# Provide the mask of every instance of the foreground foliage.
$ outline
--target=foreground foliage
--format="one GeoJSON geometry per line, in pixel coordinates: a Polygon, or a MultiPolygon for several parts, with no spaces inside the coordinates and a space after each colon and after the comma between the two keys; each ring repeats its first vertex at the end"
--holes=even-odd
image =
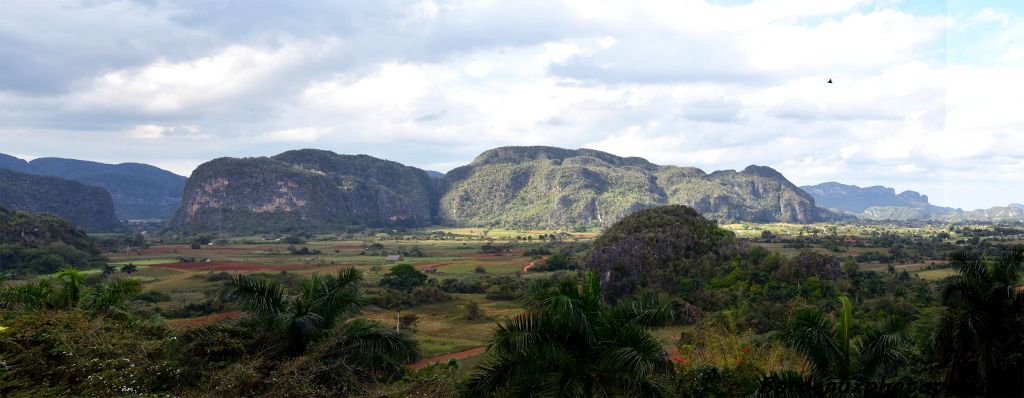
{"type": "Polygon", "coordinates": [[[219,383],[221,393],[248,395],[265,392],[273,396],[327,396],[357,392],[376,382],[391,380],[404,373],[404,365],[419,359],[419,349],[415,339],[403,332],[396,332],[376,322],[354,318],[364,303],[360,290],[363,277],[356,269],[345,269],[333,275],[315,275],[300,282],[298,292],[292,293],[278,281],[238,274],[225,284],[227,297],[244,310],[244,316],[232,322],[190,330],[182,336],[186,352],[198,359],[197,366],[212,370],[221,368],[227,375],[209,381],[219,383]],[[259,376],[276,375],[268,380],[259,376]]]}
{"type": "Polygon", "coordinates": [[[1021,275],[1024,270],[1024,249],[1017,248],[994,260],[963,254],[957,255],[952,264],[957,273],[941,282],[941,299],[946,311],[941,318],[933,344],[949,392],[958,395],[1011,396],[1024,396],[1024,294],[1020,291],[1021,275]]]}
{"type": "Polygon", "coordinates": [[[124,306],[125,300],[141,292],[141,285],[136,279],[120,278],[91,286],[86,286],[84,273],[73,268],[63,268],[51,278],[40,278],[34,281],[7,284],[0,291],[0,307],[21,312],[48,310],[59,310],[80,308],[87,311],[92,315],[127,315],[127,310],[124,306]]]}
{"type": "Polygon", "coordinates": [[[602,302],[599,280],[592,272],[584,283],[571,280],[563,281],[554,287],[532,290],[519,300],[527,311],[496,325],[489,349],[479,368],[470,376],[466,387],[467,395],[494,395],[571,396],[599,396],[616,395],[639,396],[662,396],[666,390],[658,381],[659,376],[671,373],[671,363],[660,342],[649,333],[650,328],[667,322],[670,312],[650,299],[620,304],[611,308],[602,302]]]}

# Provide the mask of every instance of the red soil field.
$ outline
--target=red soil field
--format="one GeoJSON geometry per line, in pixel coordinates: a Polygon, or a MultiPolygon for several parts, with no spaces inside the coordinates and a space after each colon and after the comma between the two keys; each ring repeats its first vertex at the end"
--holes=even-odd
{"type": "Polygon", "coordinates": [[[504,258],[515,257],[515,253],[504,253],[500,256],[493,253],[485,253],[473,252],[471,253],[454,253],[453,256],[461,257],[478,258],[486,258],[490,259],[499,258],[504,258]]]}
{"type": "MultiPolygon", "coordinates": [[[[275,247],[267,246],[233,247],[225,246],[204,246],[200,249],[192,249],[188,246],[182,245],[175,245],[171,246],[163,246],[140,249],[139,251],[144,254],[173,253],[177,253],[193,255],[202,254],[203,252],[216,253],[229,253],[252,252],[265,251],[273,249],[275,247]]],[[[286,246],[281,245],[278,249],[283,251],[286,246]]]]}
{"type": "Polygon", "coordinates": [[[267,264],[260,264],[237,262],[195,262],[191,263],[176,263],[151,265],[150,267],[163,268],[167,268],[183,270],[216,271],[272,271],[304,268],[308,265],[300,264],[277,265],[267,264]]]}

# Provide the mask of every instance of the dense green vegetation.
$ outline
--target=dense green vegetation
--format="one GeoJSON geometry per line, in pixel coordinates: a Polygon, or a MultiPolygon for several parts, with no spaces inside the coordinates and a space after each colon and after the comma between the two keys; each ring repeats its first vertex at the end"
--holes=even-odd
{"type": "Polygon", "coordinates": [[[595,271],[603,277],[607,298],[613,301],[632,295],[645,288],[657,288],[667,292],[679,286],[681,278],[692,278],[700,276],[706,279],[723,271],[720,265],[736,248],[732,234],[718,228],[715,222],[706,219],[693,209],[685,206],[675,205],[642,210],[623,219],[611,227],[594,242],[586,267],[595,271]]]}
{"type": "Polygon", "coordinates": [[[17,314],[0,335],[0,354],[5,359],[0,376],[0,391],[6,396],[101,396],[164,393],[201,396],[208,395],[333,396],[356,393],[402,374],[405,365],[419,357],[418,344],[407,335],[368,320],[352,318],[364,303],[361,293],[362,274],[351,269],[333,275],[315,276],[299,281],[299,292],[293,293],[276,280],[237,275],[225,283],[227,298],[243,310],[242,316],[232,321],[176,332],[124,307],[125,300],[139,293],[139,281],[124,277],[88,286],[82,273],[69,268],[49,279],[9,284],[0,289],[0,306],[17,314]]]}
{"type": "Polygon", "coordinates": [[[0,167],[31,174],[55,176],[102,188],[110,192],[117,217],[121,219],[168,219],[179,206],[186,178],[150,165],[135,163],[107,164],[73,159],[55,158],[38,158],[28,162],[0,153],[0,167]]]}
{"type": "Polygon", "coordinates": [[[15,275],[31,275],[52,273],[64,267],[93,268],[105,264],[106,260],[101,255],[101,250],[96,241],[76,226],[56,216],[12,211],[0,207],[0,274],[15,275]]]}
{"type": "Polygon", "coordinates": [[[665,324],[672,315],[667,307],[649,299],[621,303],[614,307],[606,306],[601,297],[602,287],[595,274],[590,273],[583,282],[567,280],[550,287],[539,287],[529,291],[519,300],[526,311],[496,325],[488,353],[466,383],[467,394],[474,396],[506,395],[517,396],[624,396],[639,397],[662,396],[665,389],[657,378],[671,373],[671,362],[657,340],[650,333],[651,328],[665,324]]]}
{"type": "Polygon", "coordinates": [[[446,189],[440,203],[440,216],[452,224],[551,228],[589,226],[608,226],[638,209],[668,204],[685,204],[719,220],[741,220],[761,222],[812,222],[828,215],[815,208],[813,199],[770,168],[752,166],[740,172],[722,171],[707,174],[698,169],[655,165],[639,158],[623,158],[593,150],[571,150],[547,147],[503,147],[484,152],[469,165],[452,170],[445,177],[446,189]]]}
{"type": "Polygon", "coordinates": [[[353,233],[235,236],[212,233],[179,235],[173,231],[103,237],[117,250],[110,263],[96,270],[17,275],[0,290],[0,393],[10,396],[102,396],[143,394],[185,396],[516,396],[529,391],[536,396],[1020,396],[1024,335],[1024,295],[1018,290],[1024,265],[1024,229],[1014,225],[741,224],[721,226],[686,206],[665,206],[637,211],[596,236],[572,232],[462,228],[439,230],[364,229],[353,233]],[[397,264],[384,256],[403,254],[397,264]]]}
{"type": "Polygon", "coordinates": [[[113,204],[110,194],[104,189],[57,177],[28,174],[0,168],[0,206],[13,210],[54,214],[72,222],[88,231],[95,232],[104,232],[121,231],[123,227],[115,215],[113,204]]]}

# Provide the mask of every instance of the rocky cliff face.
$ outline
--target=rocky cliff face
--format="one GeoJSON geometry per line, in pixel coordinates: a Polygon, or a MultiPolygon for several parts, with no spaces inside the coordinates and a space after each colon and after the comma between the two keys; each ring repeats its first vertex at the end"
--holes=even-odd
{"type": "Polygon", "coordinates": [[[11,210],[53,214],[71,222],[90,232],[114,232],[122,230],[122,226],[115,214],[110,194],[104,189],[57,177],[28,174],[0,168],[0,206],[11,210]]]}
{"type": "Polygon", "coordinates": [[[669,204],[682,204],[692,207],[706,216],[722,221],[780,222],[799,223],[809,223],[820,220],[813,198],[790,182],[780,173],[770,168],[761,166],[750,166],[739,172],[731,170],[714,172],[709,175],[698,169],[664,166],[656,173],[659,185],[666,189],[669,204]]]}
{"type": "Polygon", "coordinates": [[[181,205],[169,225],[186,229],[246,232],[318,230],[355,224],[377,226],[422,226],[432,222],[435,211],[436,194],[430,178],[422,170],[363,155],[352,156],[317,150],[300,150],[286,152],[270,158],[221,158],[205,163],[195,170],[186,185],[181,205]]]}
{"type": "Polygon", "coordinates": [[[452,170],[445,177],[444,194],[441,199],[439,213],[445,222],[462,225],[492,225],[525,227],[607,226],[640,209],[667,204],[685,204],[719,221],[744,221],[808,223],[820,218],[813,199],[774,170],[766,167],[751,166],[740,172],[720,171],[709,174],[695,168],[656,165],[639,158],[625,158],[589,149],[574,150],[546,147],[503,147],[484,152],[469,165],[452,170]]]}
{"type": "Polygon", "coordinates": [[[244,232],[332,229],[353,224],[376,226],[398,225],[421,226],[436,222],[459,225],[549,228],[608,226],[637,210],[668,204],[686,204],[718,220],[804,223],[819,220],[823,214],[810,197],[771,168],[752,166],[740,172],[722,171],[708,174],[698,169],[655,165],[640,158],[625,158],[594,150],[575,150],[547,147],[501,147],[484,152],[468,165],[452,170],[439,179],[419,169],[362,155],[352,156],[317,150],[290,151],[270,158],[216,159],[200,166],[189,179],[181,205],[170,225],[187,229],[244,232]]]}

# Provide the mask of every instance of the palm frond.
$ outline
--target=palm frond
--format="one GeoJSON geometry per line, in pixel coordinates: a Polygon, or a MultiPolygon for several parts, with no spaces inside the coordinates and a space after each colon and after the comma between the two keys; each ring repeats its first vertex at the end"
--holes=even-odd
{"type": "Polygon", "coordinates": [[[49,305],[56,299],[54,290],[49,279],[39,279],[35,281],[16,284],[6,284],[0,292],[0,307],[11,310],[27,311],[45,308],[49,305]]]}
{"type": "Polygon", "coordinates": [[[908,359],[906,350],[908,339],[906,332],[906,324],[898,319],[893,318],[887,320],[879,327],[869,331],[859,340],[856,348],[860,369],[867,381],[883,381],[885,377],[894,371],[908,359]]]}
{"type": "Polygon", "coordinates": [[[798,311],[790,324],[780,332],[779,337],[787,346],[807,358],[815,373],[820,376],[830,376],[832,372],[832,365],[841,359],[842,355],[835,339],[836,324],[826,318],[821,311],[811,310],[798,311]]]}
{"type": "MultiPolygon", "coordinates": [[[[495,396],[504,390],[520,388],[519,392],[527,393],[541,389],[542,384],[546,384],[544,378],[552,373],[542,358],[536,358],[518,353],[500,353],[488,351],[476,368],[468,377],[464,384],[464,397],[495,396]]],[[[522,396],[527,394],[512,394],[522,396]]]]}
{"type": "Polygon", "coordinates": [[[130,278],[121,278],[97,285],[93,290],[86,301],[86,306],[93,314],[108,313],[116,313],[124,316],[126,312],[121,306],[125,300],[141,292],[142,287],[138,280],[130,278]]]}
{"type": "Polygon", "coordinates": [[[64,308],[76,307],[83,298],[85,289],[85,277],[83,273],[75,268],[66,267],[61,269],[55,274],[55,278],[60,286],[60,290],[58,306],[64,308]]]}
{"type": "Polygon", "coordinates": [[[670,305],[661,303],[657,296],[653,294],[646,294],[635,300],[621,301],[614,307],[609,312],[613,321],[617,323],[627,323],[649,328],[663,326],[672,321],[674,317],[672,309],[670,305]]]}
{"type": "Polygon", "coordinates": [[[317,313],[325,320],[327,327],[331,327],[341,315],[352,315],[358,312],[364,303],[358,287],[364,278],[359,271],[352,268],[345,270],[339,270],[337,275],[329,275],[321,279],[317,288],[318,292],[316,299],[312,304],[311,310],[317,313]]]}
{"type": "Polygon", "coordinates": [[[245,310],[251,312],[257,317],[266,321],[271,320],[287,309],[288,301],[284,287],[277,281],[255,278],[245,275],[237,275],[225,284],[228,299],[234,301],[245,310]]]}
{"type": "Polygon", "coordinates": [[[356,368],[364,369],[371,373],[379,372],[390,373],[398,371],[405,365],[420,358],[420,352],[418,344],[412,336],[405,332],[396,332],[377,322],[360,319],[356,319],[339,326],[321,343],[315,351],[332,358],[336,358],[356,368]]]}

